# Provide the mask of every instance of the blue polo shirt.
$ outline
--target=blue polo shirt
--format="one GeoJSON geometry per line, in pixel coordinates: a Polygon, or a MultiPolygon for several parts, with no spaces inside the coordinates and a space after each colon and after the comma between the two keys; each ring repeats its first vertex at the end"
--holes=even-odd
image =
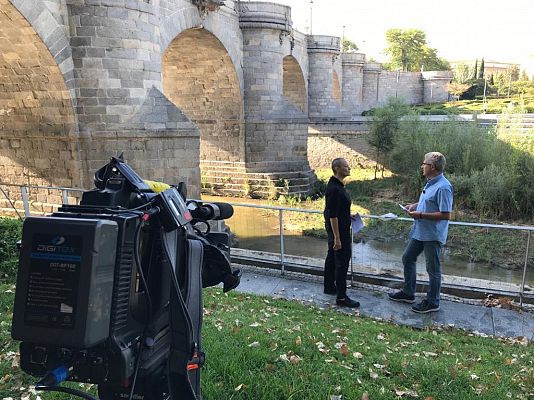
{"type": "MultiPolygon", "coordinates": [[[[452,212],[453,200],[453,188],[449,181],[445,177],[441,174],[428,180],[420,196],[416,211],[425,213],[438,212],[452,212]]],[[[410,238],[422,241],[439,241],[443,246],[446,242],[448,232],[449,220],[438,220],[415,219],[410,234],[410,238]]]]}

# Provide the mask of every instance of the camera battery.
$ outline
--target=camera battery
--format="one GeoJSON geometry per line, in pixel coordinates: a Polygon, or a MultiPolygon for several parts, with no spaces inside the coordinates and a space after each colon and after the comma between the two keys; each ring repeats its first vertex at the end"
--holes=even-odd
{"type": "Polygon", "coordinates": [[[118,229],[117,223],[111,220],[52,217],[29,217],[24,221],[21,253],[19,261],[12,330],[12,337],[17,340],[35,343],[87,348],[106,340],[109,334],[110,319],[118,229]]]}

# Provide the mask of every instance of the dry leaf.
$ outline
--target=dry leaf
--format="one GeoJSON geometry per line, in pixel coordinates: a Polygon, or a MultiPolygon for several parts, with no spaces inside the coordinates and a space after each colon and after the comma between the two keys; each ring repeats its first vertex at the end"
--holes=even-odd
{"type": "Polygon", "coordinates": [[[233,390],[238,391],[242,390],[240,389],[246,388],[246,385],[242,384],[239,385],[233,390]]]}
{"type": "Polygon", "coordinates": [[[364,392],[362,395],[361,400],[370,400],[369,396],[367,392],[364,392]]]}
{"type": "Polygon", "coordinates": [[[354,352],[353,355],[354,357],[358,359],[362,359],[364,357],[362,353],[358,352],[354,352]]]}
{"type": "Polygon", "coordinates": [[[289,362],[292,364],[298,364],[302,359],[297,355],[293,355],[289,358],[289,362]]]}
{"type": "Polygon", "coordinates": [[[369,369],[369,374],[371,379],[376,380],[378,378],[378,374],[375,372],[370,368],[369,369]]]}
{"type": "Polygon", "coordinates": [[[248,345],[248,347],[259,347],[260,345],[260,343],[256,341],[248,345]]]}
{"type": "Polygon", "coordinates": [[[300,336],[297,336],[296,340],[295,341],[296,346],[300,346],[302,344],[302,340],[300,336]]]}
{"type": "Polygon", "coordinates": [[[343,356],[347,357],[349,354],[349,350],[346,344],[343,344],[340,349],[341,352],[343,356]]]}

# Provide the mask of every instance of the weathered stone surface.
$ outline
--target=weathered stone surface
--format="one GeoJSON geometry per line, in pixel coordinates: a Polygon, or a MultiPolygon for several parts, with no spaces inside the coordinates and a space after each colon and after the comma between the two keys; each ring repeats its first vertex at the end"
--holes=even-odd
{"type": "MultiPolygon", "coordinates": [[[[315,180],[308,159],[319,166],[324,155],[313,155],[316,138],[311,140],[308,134],[308,123],[354,121],[362,111],[384,103],[390,97],[403,97],[410,103],[443,101],[447,96],[446,85],[450,77],[442,73],[399,73],[382,71],[380,64],[366,63],[364,54],[339,54],[339,38],[319,35],[309,36],[292,29],[291,8],[268,2],[241,2],[227,0],[224,7],[206,13],[187,0],[137,1],[133,0],[0,0],[0,170],[5,183],[92,187],[92,173],[112,156],[124,152],[126,157],[143,177],[172,181],[185,180],[191,188],[190,193],[200,193],[200,167],[206,180],[236,182],[234,191],[243,191],[253,180],[264,193],[274,180],[286,179],[294,192],[307,192],[315,180]]],[[[353,131],[353,126],[339,125],[335,134],[343,135],[353,131]]],[[[363,141],[353,145],[365,153],[363,141]]],[[[324,140],[320,145],[330,147],[324,140]]]]}

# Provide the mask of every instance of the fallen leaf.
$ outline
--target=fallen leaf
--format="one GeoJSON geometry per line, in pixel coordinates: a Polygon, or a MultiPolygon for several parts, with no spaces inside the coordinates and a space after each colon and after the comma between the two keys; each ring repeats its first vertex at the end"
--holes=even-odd
{"type": "Polygon", "coordinates": [[[302,344],[302,340],[300,336],[297,336],[296,340],[295,341],[296,346],[300,346],[302,344]]]}
{"type": "Polygon", "coordinates": [[[361,353],[359,352],[355,352],[354,351],[353,356],[358,359],[361,359],[365,356],[361,353]]]}
{"type": "Polygon", "coordinates": [[[367,392],[364,392],[362,395],[361,400],[370,400],[369,396],[367,392]]]}
{"type": "Polygon", "coordinates": [[[250,347],[259,347],[260,345],[260,343],[256,341],[251,343],[247,346],[250,347]]]}
{"type": "Polygon", "coordinates": [[[239,385],[233,390],[238,391],[240,391],[242,388],[246,388],[246,384],[245,386],[243,383],[239,385]]]}
{"type": "Polygon", "coordinates": [[[378,378],[378,374],[375,372],[370,368],[369,369],[369,374],[371,379],[376,380],[378,378]]]}

